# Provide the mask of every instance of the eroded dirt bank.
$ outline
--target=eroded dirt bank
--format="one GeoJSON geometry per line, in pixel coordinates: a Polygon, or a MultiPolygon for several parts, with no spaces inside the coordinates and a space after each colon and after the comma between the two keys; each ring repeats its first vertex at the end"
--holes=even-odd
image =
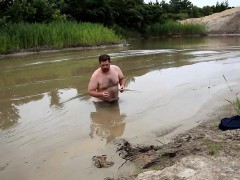
{"type": "Polygon", "coordinates": [[[239,179],[240,175],[240,129],[236,130],[224,131],[220,130],[217,125],[218,121],[204,123],[197,127],[185,133],[180,135],[174,139],[174,141],[165,146],[161,149],[155,152],[160,155],[152,162],[154,162],[151,166],[151,171],[140,173],[137,177],[138,180],[155,179],[185,179],[189,180],[192,179],[196,180],[205,179],[239,179]]]}
{"type": "MultiPolygon", "coordinates": [[[[170,180],[175,179],[184,180],[221,179],[225,180],[234,179],[234,180],[239,179],[240,175],[240,129],[224,131],[220,130],[218,127],[221,117],[231,117],[235,112],[234,107],[229,105],[219,109],[223,113],[211,121],[204,122],[198,126],[176,136],[171,142],[166,144],[163,142],[157,140],[154,145],[146,145],[132,144],[124,139],[118,139],[111,143],[114,144],[116,154],[125,161],[119,168],[123,167],[129,163],[134,163],[136,168],[135,172],[126,174],[123,173],[118,177],[113,178],[110,176],[104,179],[138,179],[136,180],[161,179],[170,180]]],[[[105,157],[102,162],[102,166],[97,166],[103,168],[109,167],[105,157]]]]}
{"type": "MultiPolygon", "coordinates": [[[[221,118],[219,117],[218,119],[205,122],[198,126],[173,138],[173,141],[167,144],[160,142],[155,144],[162,144],[158,146],[152,145],[153,146],[134,145],[124,140],[114,141],[117,147],[116,151],[124,160],[133,162],[136,166],[136,172],[130,176],[122,176],[118,179],[135,179],[139,180],[158,179],[164,179],[168,180],[173,179],[189,180],[212,179],[239,179],[240,175],[240,129],[235,130],[221,131],[218,127],[221,118]]],[[[221,108],[225,116],[231,116],[234,112],[233,107],[227,106],[221,108]]]]}
{"type": "Polygon", "coordinates": [[[182,23],[190,23],[205,24],[207,28],[207,33],[211,35],[228,34],[230,34],[235,35],[240,34],[240,7],[234,7],[236,8],[229,9],[219,13],[217,13],[207,16],[201,18],[197,18],[187,19],[180,22],[182,23]]]}

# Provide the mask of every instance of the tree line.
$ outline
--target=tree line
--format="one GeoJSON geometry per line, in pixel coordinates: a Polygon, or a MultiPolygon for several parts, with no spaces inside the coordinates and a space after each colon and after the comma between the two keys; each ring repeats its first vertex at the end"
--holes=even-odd
{"type": "Polygon", "coordinates": [[[147,4],[142,0],[0,0],[0,28],[10,23],[40,23],[63,22],[73,21],[78,22],[83,22],[100,23],[107,27],[116,27],[140,32],[144,33],[148,29],[150,25],[157,23],[164,23],[170,20],[180,20],[188,18],[195,18],[204,16],[223,11],[230,8],[227,0],[221,3],[217,2],[215,6],[205,6],[201,8],[194,6],[189,0],[170,0],[168,4],[163,0],[160,2],[152,2],[147,4]]]}

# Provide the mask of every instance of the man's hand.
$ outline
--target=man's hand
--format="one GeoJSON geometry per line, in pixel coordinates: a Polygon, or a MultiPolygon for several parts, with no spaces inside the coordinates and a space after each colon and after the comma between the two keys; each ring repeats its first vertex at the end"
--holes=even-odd
{"type": "Polygon", "coordinates": [[[120,91],[121,93],[124,92],[125,88],[124,85],[121,85],[120,87],[120,91]]]}
{"type": "Polygon", "coordinates": [[[102,97],[109,97],[109,95],[110,95],[108,91],[104,91],[102,95],[104,96],[102,97]]]}

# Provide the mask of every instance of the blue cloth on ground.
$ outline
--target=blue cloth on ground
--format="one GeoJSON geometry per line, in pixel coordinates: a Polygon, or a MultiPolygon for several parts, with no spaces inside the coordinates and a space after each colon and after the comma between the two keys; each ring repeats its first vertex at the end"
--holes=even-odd
{"type": "Polygon", "coordinates": [[[236,129],[240,128],[240,116],[238,115],[228,118],[223,118],[220,123],[219,125],[219,129],[224,130],[222,131],[227,130],[236,129]]]}

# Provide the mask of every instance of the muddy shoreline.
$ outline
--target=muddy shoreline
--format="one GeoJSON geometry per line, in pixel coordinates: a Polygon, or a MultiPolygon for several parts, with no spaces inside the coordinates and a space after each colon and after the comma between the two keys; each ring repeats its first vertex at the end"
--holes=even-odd
{"type": "MultiPolygon", "coordinates": [[[[234,106],[227,105],[220,108],[221,114],[212,114],[214,118],[203,123],[191,129],[174,136],[171,141],[167,143],[156,140],[156,143],[151,145],[137,144],[133,144],[124,139],[115,140],[112,144],[115,148],[115,152],[124,161],[118,168],[128,169],[131,163],[135,166],[135,170],[131,172],[130,171],[120,172],[118,179],[136,179],[140,180],[151,179],[200,179],[204,177],[207,179],[232,179],[240,177],[240,129],[235,130],[223,131],[218,128],[220,120],[224,117],[230,117],[235,114],[234,106]],[[204,164],[205,168],[204,168],[193,163],[204,164]],[[206,171],[207,167],[211,167],[211,170],[206,171]]],[[[110,176],[104,179],[117,179],[110,176]]],[[[97,168],[103,168],[103,166],[97,168]]]]}

